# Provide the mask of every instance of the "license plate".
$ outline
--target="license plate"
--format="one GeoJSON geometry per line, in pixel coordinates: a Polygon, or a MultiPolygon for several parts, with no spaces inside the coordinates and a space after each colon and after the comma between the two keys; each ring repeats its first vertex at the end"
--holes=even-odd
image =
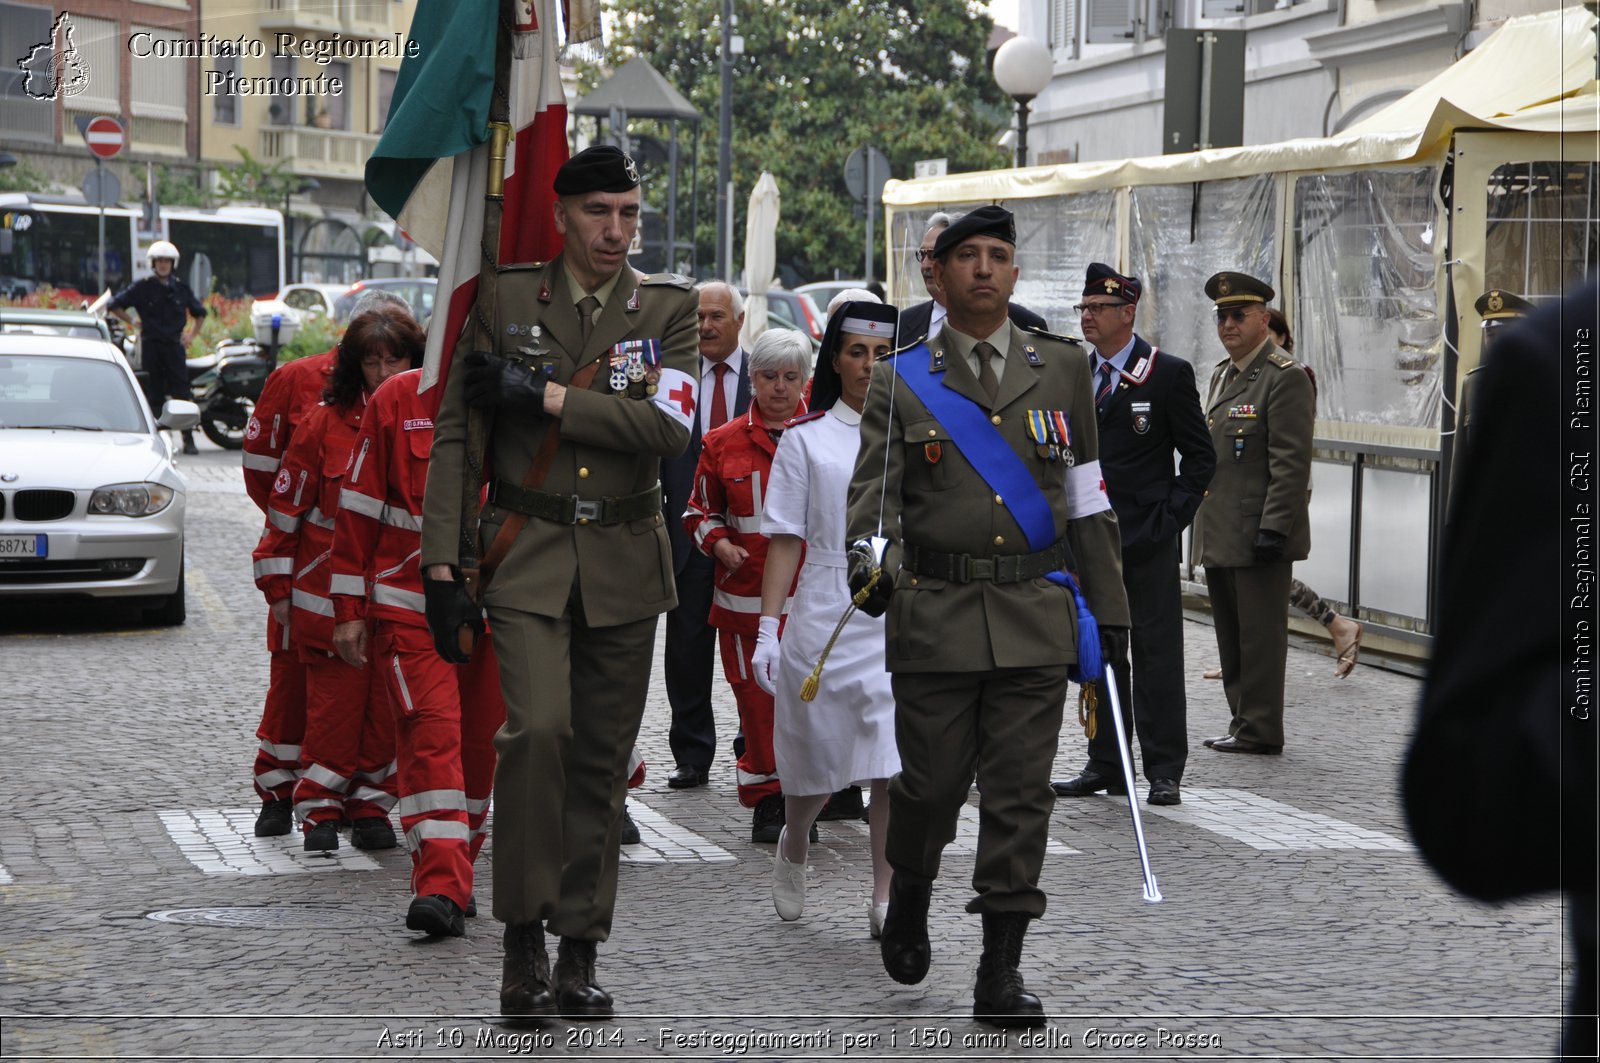
{"type": "Polygon", "coordinates": [[[48,557],[47,535],[39,534],[35,535],[0,535],[0,558],[44,558],[48,557]]]}

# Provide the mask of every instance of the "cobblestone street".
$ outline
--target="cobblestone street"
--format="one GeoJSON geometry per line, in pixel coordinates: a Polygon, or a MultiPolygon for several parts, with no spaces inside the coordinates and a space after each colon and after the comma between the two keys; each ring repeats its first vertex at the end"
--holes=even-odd
{"type": "MultiPolygon", "coordinates": [[[[262,520],[240,485],[238,455],[208,447],[182,465],[188,480],[189,622],[175,629],[148,628],[110,608],[5,608],[0,619],[0,797],[8,813],[0,821],[0,1058],[474,1058],[515,1054],[710,1059],[1013,1057],[1046,1058],[1550,1059],[1556,1048],[1564,986],[1562,908],[1554,898],[1495,909],[1456,898],[1423,864],[1408,839],[1396,785],[1420,681],[1366,665],[1340,683],[1326,654],[1290,648],[1287,745],[1283,757],[1219,756],[1199,745],[1227,728],[1221,684],[1200,678],[1217,657],[1211,627],[1187,624],[1190,755],[1179,807],[1140,807],[1164,903],[1145,904],[1125,798],[1059,800],[1044,880],[1051,909],[1029,932],[1022,971],[1053,1017],[1046,1030],[998,1032],[969,1018],[980,923],[964,912],[978,820],[974,795],[934,893],[932,974],[919,986],[900,986],[885,976],[867,926],[870,863],[865,823],[824,822],[812,855],[804,918],[780,923],[769,899],[771,848],[750,843],[750,813],[738,805],[729,743],[738,723],[727,689],[717,711],[722,755],[706,788],[668,790],[667,709],[658,660],[641,738],[650,776],[629,800],[645,841],[625,849],[615,930],[599,951],[598,980],[617,997],[617,1021],[528,1031],[499,1025],[500,927],[489,916],[488,849],[479,865],[479,916],[462,939],[424,940],[404,929],[410,863],[403,850],[305,855],[299,837],[255,839],[250,769],[267,670],[262,599],[250,580],[249,554],[262,520]]],[[[1085,745],[1069,710],[1055,777],[1080,769],[1085,745]]]]}

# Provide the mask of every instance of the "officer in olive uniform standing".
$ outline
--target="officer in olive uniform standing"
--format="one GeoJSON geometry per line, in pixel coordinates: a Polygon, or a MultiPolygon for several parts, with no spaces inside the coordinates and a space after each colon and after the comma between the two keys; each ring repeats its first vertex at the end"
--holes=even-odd
{"type": "Polygon", "coordinates": [[[870,537],[889,540],[868,612],[886,613],[886,659],[896,703],[896,736],[903,769],[889,781],[891,812],[886,854],[894,872],[881,946],[884,967],[895,980],[911,985],[925,978],[932,956],[926,927],[932,886],[976,773],[981,811],[973,897],[966,909],[982,916],[983,944],[974,996],[974,1016],[1000,1026],[1040,1026],[1046,1015],[1018,971],[1027,923],[1045,913],[1046,897],[1038,885],[1054,798],[1049,781],[1072,667],[1078,661],[1074,595],[1050,574],[1076,573],[1106,639],[1126,654],[1128,610],[1121,574],[1118,528],[1099,473],[1094,396],[1087,355],[1076,342],[1014,326],[1006,312],[1017,277],[1014,217],[1001,207],[986,205],[955,221],[934,244],[935,278],[947,297],[948,316],[936,341],[903,350],[875,370],[861,426],[862,443],[850,488],[847,520],[852,590],[859,590],[879,566],[870,537]]]}
{"type": "Polygon", "coordinates": [[[644,710],[658,616],[676,603],[658,476],[661,461],[684,450],[695,405],[696,296],[687,277],[637,275],[626,262],[640,214],[639,177],[633,160],[612,146],[595,146],[571,158],[555,176],[555,223],[565,242],[557,259],[500,270],[494,352],[466,353],[448,379],[437,421],[424,505],[422,558],[427,617],[441,656],[461,661],[460,629],[482,630],[482,620],[458,570],[467,410],[470,405],[492,413],[489,495],[479,523],[480,555],[488,562],[503,526],[510,546],[493,574],[480,575],[507,707],[507,722],[496,738],[494,915],[506,924],[502,1013],[530,1020],[610,1017],[613,999],[594,982],[595,945],[610,934],[617,885],[619,836],[630,757],[644,710]],[[544,943],[545,926],[560,939],[553,978],[544,943]]]}
{"type": "Polygon", "coordinates": [[[1214,301],[1218,336],[1229,356],[1215,366],[1206,404],[1206,419],[1217,458],[1216,470],[1195,522],[1199,554],[1206,573],[1226,695],[1232,716],[1228,735],[1205,740],[1204,745],[1222,753],[1277,754],[1282,751],[1288,603],[1292,563],[1305,558],[1311,549],[1308,511],[1314,416],[1314,390],[1308,373],[1273,342],[1264,305],[1276,296],[1272,286],[1239,272],[1221,272],[1208,279],[1204,291],[1214,301]]]}

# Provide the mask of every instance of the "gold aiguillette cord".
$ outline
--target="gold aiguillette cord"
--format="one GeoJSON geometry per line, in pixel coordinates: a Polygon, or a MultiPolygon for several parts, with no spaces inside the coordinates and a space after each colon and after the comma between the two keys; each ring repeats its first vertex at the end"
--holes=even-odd
{"type": "Polygon", "coordinates": [[[826,660],[850,617],[865,602],[882,575],[882,569],[878,568],[873,574],[867,583],[853,595],[849,604],[836,625],[814,668],[801,685],[800,696],[802,701],[809,702],[814,700],[820,688],[820,677],[826,660]]]}

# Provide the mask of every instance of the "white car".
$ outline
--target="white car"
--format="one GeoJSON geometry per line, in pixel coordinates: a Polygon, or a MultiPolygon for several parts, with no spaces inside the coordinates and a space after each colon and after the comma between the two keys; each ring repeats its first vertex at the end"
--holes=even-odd
{"type": "Polygon", "coordinates": [[[337,284],[297,283],[286,285],[278,295],[278,300],[293,309],[308,315],[321,315],[333,319],[336,301],[349,290],[349,284],[337,284]]]}
{"type": "Polygon", "coordinates": [[[199,413],[195,403],[170,399],[158,420],[152,417],[129,368],[115,347],[103,340],[0,333],[0,602],[24,599],[79,597],[117,599],[145,608],[148,621],[179,625],[185,620],[184,533],[186,482],[173,463],[173,447],[161,428],[180,430],[198,425],[199,413]]]}

